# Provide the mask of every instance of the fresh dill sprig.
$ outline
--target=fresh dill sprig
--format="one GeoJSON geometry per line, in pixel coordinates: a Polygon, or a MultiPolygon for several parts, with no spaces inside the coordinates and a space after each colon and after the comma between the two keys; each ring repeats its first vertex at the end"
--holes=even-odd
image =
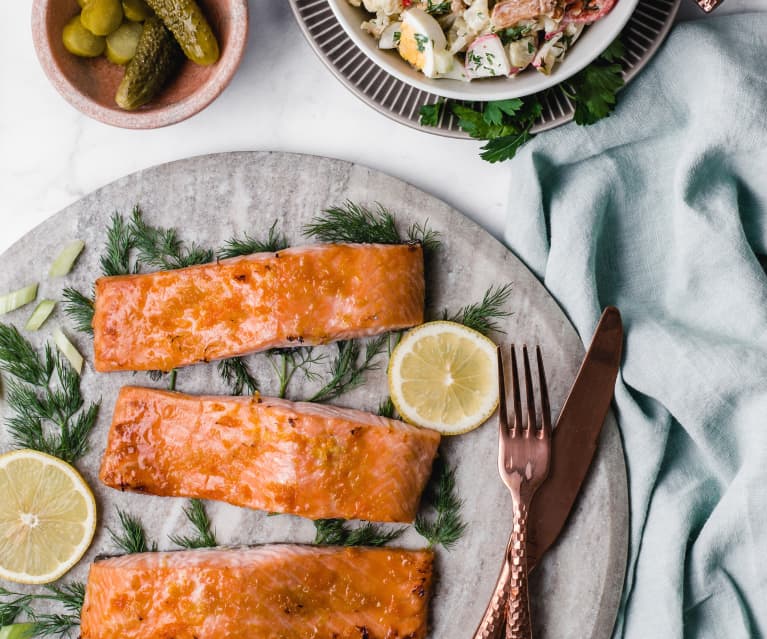
{"type": "Polygon", "coordinates": [[[388,397],[379,404],[378,413],[380,416],[388,418],[393,419],[395,418],[396,410],[393,402],[390,396],[386,396],[388,397]]]}
{"type": "Polygon", "coordinates": [[[94,314],[94,301],[79,291],[71,287],[66,287],[63,291],[64,302],[63,305],[64,311],[67,316],[73,323],[76,329],[81,332],[92,335],[93,331],[92,323],[94,314]]]}
{"type": "Polygon", "coordinates": [[[463,502],[458,496],[455,484],[455,470],[444,463],[436,462],[436,473],[432,477],[432,485],[429,491],[430,500],[427,506],[427,510],[433,510],[435,515],[430,521],[423,512],[417,516],[414,526],[417,532],[428,540],[430,548],[438,544],[449,550],[460,539],[467,527],[467,523],[461,518],[461,509],[463,502]]]}
{"type": "Polygon", "coordinates": [[[198,499],[191,499],[189,505],[184,510],[185,515],[196,530],[196,536],[170,536],[171,542],[184,548],[191,549],[213,547],[218,545],[212,526],[211,522],[206,512],[202,501],[198,499]]]}
{"type": "MultiPolygon", "coordinates": [[[[115,212],[111,218],[107,233],[107,241],[100,262],[101,269],[104,276],[114,276],[131,274],[137,272],[137,265],[131,265],[130,253],[134,246],[133,236],[130,226],[121,214],[115,212]]],[[[134,214],[140,213],[138,206],[134,206],[134,214]]]]}
{"type": "Polygon", "coordinates": [[[175,391],[176,387],[177,375],[178,370],[174,368],[170,371],[169,375],[168,386],[168,390],[175,391]]]}
{"type": "Polygon", "coordinates": [[[157,547],[156,543],[148,544],[145,531],[139,519],[120,509],[116,510],[120,521],[121,530],[116,532],[109,528],[107,529],[114,544],[126,554],[130,554],[157,551],[157,547]]]}
{"type": "Polygon", "coordinates": [[[288,387],[296,372],[300,370],[308,381],[316,381],[320,379],[320,375],[312,368],[323,362],[327,357],[323,354],[315,352],[314,347],[298,347],[292,348],[273,349],[267,352],[271,364],[279,380],[279,386],[278,397],[282,398],[286,397],[288,387]]]}
{"type": "Polygon", "coordinates": [[[100,404],[92,403],[85,407],[80,387],[80,377],[63,357],[46,344],[42,357],[16,328],[10,325],[0,324],[0,369],[11,375],[7,383],[7,403],[12,413],[6,424],[14,445],[21,448],[30,448],[53,455],[71,463],[80,458],[88,449],[88,436],[96,421],[100,404]]]}
{"type": "Polygon", "coordinates": [[[304,234],[324,242],[339,243],[367,243],[398,244],[402,242],[396,227],[393,215],[380,204],[376,204],[378,210],[374,212],[364,206],[356,204],[348,200],[343,205],[324,209],[323,214],[314,218],[312,222],[304,227],[304,234]]]}
{"type": "Polygon", "coordinates": [[[345,519],[321,519],[314,522],[316,532],[314,544],[321,545],[346,546],[382,546],[398,537],[404,532],[405,528],[395,529],[388,529],[381,525],[365,522],[355,528],[350,527],[345,519]]]}
{"type": "Polygon", "coordinates": [[[70,631],[80,624],[80,616],[85,594],[85,584],[80,581],[58,586],[46,586],[47,592],[36,594],[23,594],[0,587],[0,597],[9,597],[9,601],[0,601],[0,626],[12,624],[18,615],[23,612],[34,624],[32,636],[68,635],[70,631]],[[44,600],[58,602],[64,607],[66,614],[37,614],[32,607],[33,602],[44,600]]]}
{"type": "Polygon", "coordinates": [[[193,243],[188,248],[179,237],[175,228],[164,228],[152,226],[146,223],[138,205],[133,210],[128,226],[133,244],[138,254],[138,263],[148,267],[169,270],[177,269],[213,261],[215,253],[211,250],[203,248],[193,243]]]}
{"type": "Polygon", "coordinates": [[[512,288],[510,283],[502,286],[491,286],[485,293],[481,302],[465,306],[450,317],[446,309],[443,315],[443,319],[460,323],[481,333],[487,335],[493,331],[504,332],[496,319],[511,316],[510,312],[503,309],[504,304],[508,301],[512,288]]]}
{"type": "Polygon", "coordinates": [[[423,224],[417,223],[412,224],[408,229],[407,233],[408,241],[420,243],[423,247],[425,251],[433,251],[439,248],[441,244],[439,231],[429,228],[428,223],[428,218],[423,224]]]}
{"type": "Polygon", "coordinates": [[[264,241],[253,238],[246,233],[242,239],[236,236],[228,240],[225,244],[225,246],[217,251],[217,258],[223,259],[263,252],[277,252],[288,247],[288,243],[287,238],[276,230],[277,220],[275,220],[269,230],[267,239],[264,241]]]}
{"type": "Polygon", "coordinates": [[[230,391],[233,395],[242,395],[246,393],[252,395],[258,391],[257,382],[251,373],[245,360],[241,357],[232,357],[218,362],[217,367],[218,373],[229,387],[230,391]]]}
{"type": "Polygon", "coordinates": [[[338,352],[330,367],[330,378],[323,387],[312,396],[308,401],[313,402],[323,402],[334,398],[359,386],[363,381],[367,372],[378,368],[379,364],[373,360],[387,348],[387,335],[381,335],[367,342],[364,355],[360,359],[360,346],[358,340],[350,340],[337,342],[338,352]]]}

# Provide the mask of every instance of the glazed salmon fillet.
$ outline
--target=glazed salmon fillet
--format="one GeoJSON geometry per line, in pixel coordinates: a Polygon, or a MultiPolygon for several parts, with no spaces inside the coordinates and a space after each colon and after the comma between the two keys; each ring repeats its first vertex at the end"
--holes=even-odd
{"type": "Polygon", "coordinates": [[[123,387],[119,394],[100,471],[101,481],[110,487],[164,496],[180,496],[219,500],[236,505],[272,512],[296,514],[313,519],[328,518],[361,519],[386,522],[413,522],[441,438],[438,432],[355,410],[260,397],[191,396],[173,392],[136,387],[123,387]]]}
{"type": "Polygon", "coordinates": [[[142,553],[97,561],[91,566],[81,618],[81,639],[420,639],[425,638],[433,559],[431,550],[411,551],[386,548],[343,548],[288,545],[270,545],[255,548],[142,553]]]}
{"type": "Polygon", "coordinates": [[[275,347],[321,344],[336,340],[373,335],[423,323],[425,285],[421,245],[338,244],[290,248],[276,253],[262,253],[172,271],[100,278],[95,285],[95,309],[93,321],[95,369],[101,372],[128,370],[170,370],[180,366],[250,353],[275,347]]]}

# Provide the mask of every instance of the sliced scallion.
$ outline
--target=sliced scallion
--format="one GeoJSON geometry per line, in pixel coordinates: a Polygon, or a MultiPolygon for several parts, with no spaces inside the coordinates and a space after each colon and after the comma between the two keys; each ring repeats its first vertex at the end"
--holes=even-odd
{"type": "Polygon", "coordinates": [[[64,247],[52,263],[49,272],[49,277],[53,278],[66,275],[71,271],[72,267],[82,251],[85,245],[82,240],[74,240],[64,247]]]}
{"type": "Polygon", "coordinates": [[[55,328],[52,335],[55,344],[72,366],[75,371],[79,374],[81,373],[83,364],[83,357],[59,328],[55,328]]]}
{"type": "Polygon", "coordinates": [[[37,294],[38,284],[35,283],[22,288],[0,296],[0,314],[4,314],[14,310],[35,300],[37,294]]]}
{"type": "Polygon", "coordinates": [[[36,331],[40,328],[50,315],[54,309],[56,302],[53,300],[45,299],[39,302],[25,325],[25,329],[31,331],[36,331]]]}

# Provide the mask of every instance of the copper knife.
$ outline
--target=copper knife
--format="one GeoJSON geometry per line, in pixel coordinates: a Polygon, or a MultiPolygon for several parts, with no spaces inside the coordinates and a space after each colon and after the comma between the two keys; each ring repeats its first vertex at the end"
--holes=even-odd
{"type": "MultiPolygon", "coordinates": [[[[623,331],[619,310],[609,306],[603,312],[587,352],[559,416],[552,438],[552,452],[548,479],[538,490],[532,502],[528,524],[527,560],[529,572],[533,569],[545,552],[558,537],[568,518],[596,451],[599,438],[611,402],[622,353],[623,331]]],[[[505,627],[502,603],[508,595],[508,587],[502,570],[490,601],[473,639],[501,639],[505,627]]]]}
{"type": "Polygon", "coordinates": [[[593,459],[601,431],[611,403],[622,354],[623,332],[621,317],[617,308],[609,307],[604,310],[593,336],[592,341],[561,411],[552,438],[552,453],[549,477],[537,492],[531,505],[527,553],[528,569],[532,570],[546,551],[556,540],[565,524],[593,459]]]}

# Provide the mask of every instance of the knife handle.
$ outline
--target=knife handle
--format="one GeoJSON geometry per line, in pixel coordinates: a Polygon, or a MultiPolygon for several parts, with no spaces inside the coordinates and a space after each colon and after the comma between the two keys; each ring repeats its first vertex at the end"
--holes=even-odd
{"type": "Polygon", "coordinates": [[[527,555],[526,546],[527,538],[528,505],[523,499],[515,500],[513,524],[506,562],[509,566],[509,592],[507,600],[506,629],[505,639],[532,639],[532,633],[528,586],[527,555]]]}
{"type": "Polygon", "coordinates": [[[479,625],[472,639],[503,639],[505,632],[505,623],[511,566],[509,560],[512,538],[512,534],[510,534],[503,562],[492,596],[479,625]]]}

